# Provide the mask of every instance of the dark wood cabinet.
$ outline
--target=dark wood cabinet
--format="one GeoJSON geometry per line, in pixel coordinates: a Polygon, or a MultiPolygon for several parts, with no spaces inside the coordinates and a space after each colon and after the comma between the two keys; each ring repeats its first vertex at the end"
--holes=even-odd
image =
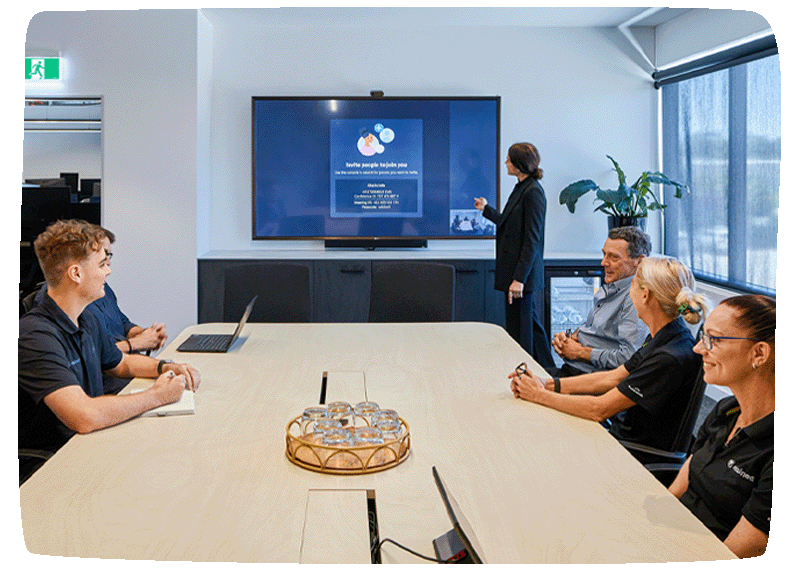
{"type": "Polygon", "coordinates": [[[456,275],[455,284],[455,299],[454,303],[455,313],[455,321],[465,322],[470,321],[485,322],[484,303],[485,281],[484,283],[485,266],[483,260],[462,260],[458,261],[448,260],[441,261],[454,266],[456,275]]]}
{"type": "MultiPolygon", "coordinates": [[[[312,279],[312,321],[337,323],[368,322],[372,270],[373,263],[381,260],[367,258],[343,259],[306,258],[280,261],[293,261],[305,263],[311,267],[312,279]]],[[[455,320],[462,322],[477,321],[505,326],[504,293],[494,289],[495,273],[495,260],[483,258],[469,259],[431,259],[426,260],[454,265],[456,271],[455,290],[455,320]]],[[[198,322],[203,323],[222,321],[224,285],[224,271],[227,267],[260,261],[252,259],[222,259],[207,258],[198,260],[198,322]]],[[[589,268],[599,269],[599,262],[588,260],[546,260],[544,269],[556,271],[589,268]]],[[[549,308],[545,291],[537,295],[537,310],[544,311],[541,320],[545,323],[549,308]]],[[[273,262],[278,259],[265,260],[261,262],[273,262]]]]}
{"type": "MultiPolygon", "coordinates": [[[[369,312],[372,259],[345,260],[318,259],[303,261],[312,265],[312,321],[317,322],[367,322],[369,312]]],[[[453,265],[456,271],[455,298],[455,321],[486,321],[485,280],[486,260],[434,260],[453,265]]],[[[202,323],[222,321],[224,281],[224,271],[227,267],[254,261],[249,260],[215,259],[200,259],[198,263],[198,321],[202,323]]]]}
{"type": "Polygon", "coordinates": [[[495,260],[485,260],[485,273],[484,277],[485,287],[484,310],[485,316],[485,322],[505,327],[505,316],[504,293],[495,289],[494,285],[495,281],[495,260]]]}

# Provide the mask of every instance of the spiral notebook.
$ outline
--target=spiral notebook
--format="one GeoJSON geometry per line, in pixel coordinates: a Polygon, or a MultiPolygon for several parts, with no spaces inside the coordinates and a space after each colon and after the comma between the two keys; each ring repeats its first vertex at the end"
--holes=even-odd
{"type": "MultiPolygon", "coordinates": [[[[195,414],[195,409],[194,392],[190,390],[184,390],[180,399],[174,403],[163,405],[145,412],[140,415],[148,417],[155,416],[161,416],[182,415],[195,414]]],[[[144,389],[137,389],[130,392],[132,394],[142,392],[144,389]]]]}

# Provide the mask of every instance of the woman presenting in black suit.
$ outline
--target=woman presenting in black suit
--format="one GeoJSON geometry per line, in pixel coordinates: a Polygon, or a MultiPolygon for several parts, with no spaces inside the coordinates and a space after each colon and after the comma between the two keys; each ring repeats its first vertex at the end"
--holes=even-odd
{"type": "Polygon", "coordinates": [[[543,252],[546,201],[543,190],[538,181],[542,178],[542,171],[539,167],[540,157],[537,149],[531,143],[515,143],[509,149],[505,164],[509,175],[516,176],[518,181],[512,192],[502,213],[487,204],[486,198],[475,198],[475,207],[483,212],[483,216],[497,225],[495,288],[507,294],[505,312],[507,332],[544,368],[553,366],[549,342],[538,316],[534,301],[534,291],[544,291],[544,275],[543,252]]]}

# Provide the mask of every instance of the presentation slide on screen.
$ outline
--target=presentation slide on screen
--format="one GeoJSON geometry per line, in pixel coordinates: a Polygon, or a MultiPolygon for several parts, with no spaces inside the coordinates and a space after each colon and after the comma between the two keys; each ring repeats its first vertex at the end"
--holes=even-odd
{"type": "Polygon", "coordinates": [[[483,196],[496,205],[498,167],[498,100],[494,98],[306,98],[262,97],[253,100],[253,239],[281,238],[416,237],[435,238],[495,235],[495,226],[474,209],[474,198],[483,196]]]}
{"type": "Polygon", "coordinates": [[[423,216],[423,121],[419,119],[335,119],[330,121],[330,172],[331,217],[338,218],[364,217],[400,218],[423,216]]]}

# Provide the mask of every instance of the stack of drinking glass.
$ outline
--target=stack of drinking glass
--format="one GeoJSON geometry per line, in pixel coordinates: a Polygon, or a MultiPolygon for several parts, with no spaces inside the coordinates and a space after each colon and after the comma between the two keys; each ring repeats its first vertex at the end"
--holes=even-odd
{"type": "Polygon", "coordinates": [[[348,402],[338,401],[322,406],[309,407],[303,411],[300,423],[302,434],[310,434],[314,443],[332,447],[378,445],[398,439],[402,433],[401,421],[396,411],[387,409],[381,409],[376,402],[361,402],[352,407],[348,402]]]}

